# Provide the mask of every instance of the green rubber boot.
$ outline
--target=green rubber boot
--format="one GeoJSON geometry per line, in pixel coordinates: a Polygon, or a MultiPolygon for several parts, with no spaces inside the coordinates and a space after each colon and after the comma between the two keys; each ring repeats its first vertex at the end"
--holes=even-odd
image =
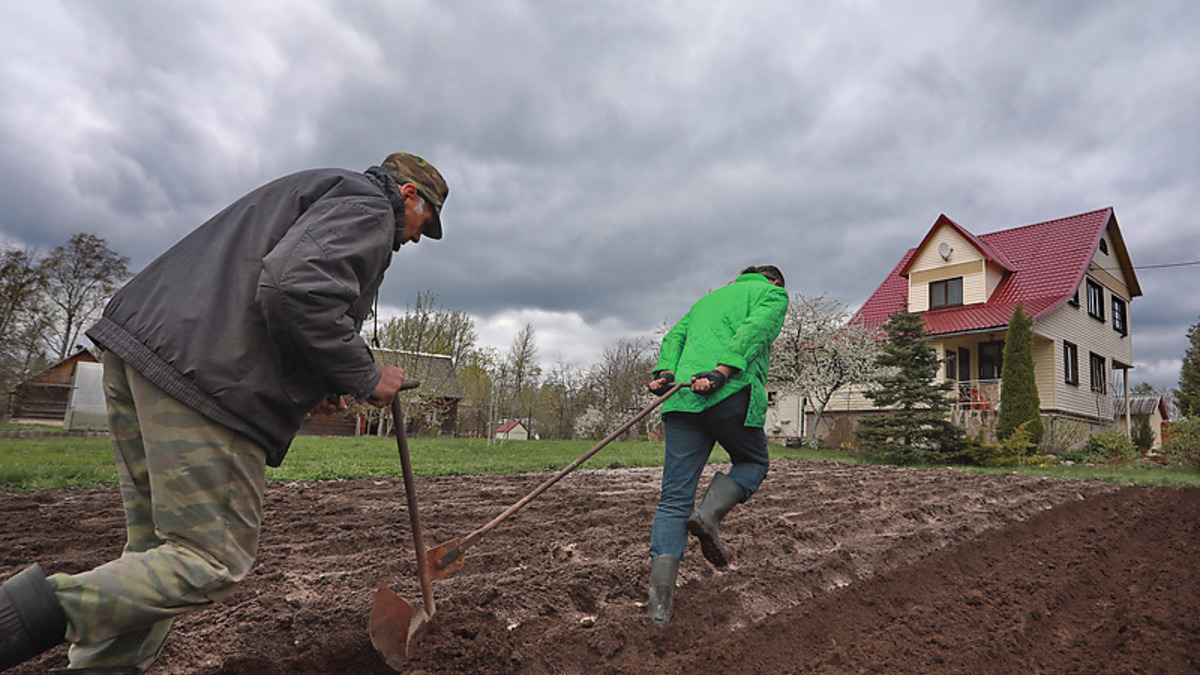
{"type": "Polygon", "coordinates": [[[743,500],[743,488],[723,473],[717,472],[711,481],[700,504],[689,517],[686,524],[688,531],[699,539],[703,556],[716,567],[724,567],[728,565],[728,556],[718,537],[718,527],[720,522],[734,506],[743,500]]]}
{"type": "Polygon", "coordinates": [[[680,561],[678,557],[671,555],[660,555],[651,559],[651,566],[648,607],[648,616],[659,625],[666,625],[671,619],[673,611],[673,594],[680,561]]]}

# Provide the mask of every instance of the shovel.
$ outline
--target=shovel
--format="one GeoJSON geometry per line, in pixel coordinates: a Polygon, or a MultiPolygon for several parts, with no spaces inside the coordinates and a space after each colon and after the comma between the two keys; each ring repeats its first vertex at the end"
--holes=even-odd
{"type": "Polygon", "coordinates": [[[456,539],[436,547],[427,553],[428,559],[424,567],[433,580],[439,580],[463,567],[462,555],[470,548],[477,544],[485,535],[594,455],[643,418],[682,388],[686,383],[676,381],[669,389],[598,443],[587,452],[559,471],[524,497],[486,524],[463,538],[456,539]]]}
{"type": "MultiPolygon", "coordinates": [[[[396,395],[391,404],[410,520],[416,553],[418,576],[422,594],[422,606],[414,607],[401,598],[384,583],[378,587],[369,619],[369,630],[372,644],[389,667],[399,671],[411,652],[412,646],[435,613],[430,572],[427,563],[422,531],[419,520],[414,478],[407,440],[404,416],[400,398],[396,395]]],[[[420,383],[416,380],[405,380],[399,389],[403,390],[417,387],[420,383]]]]}

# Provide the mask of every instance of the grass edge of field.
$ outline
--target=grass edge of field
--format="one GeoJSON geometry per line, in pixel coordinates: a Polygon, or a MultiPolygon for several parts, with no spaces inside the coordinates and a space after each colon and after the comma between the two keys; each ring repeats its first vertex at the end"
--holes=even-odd
{"type": "MultiPolygon", "coordinates": [[[[0,440],[0,490],[17,491],[115,486],[117,477],[108,437],[52,437],[0,440]]],[[[409,440],[414,471],[418,476],[495,475],[554,472],[566,466],[594,446],[592,441],[512,441],[490,444],[484,439],[414,438],[409,440]]],[[[300,482],[399,477],[400,468],[394,439],[374,437],[301,437],[295,439],[281,468],[267,467],[268,482],[300,482]]],[[[939,468],[981,474],[1017,474],[1049,479],[1109,482],[1122,485],[1200,487],[1200,470],[1176,468],[1053,464],[1047,467],[1008,466],[991,468],[955,465],[925,465],[910,468],[939,468]]],[[[586,470],[661,466],[663,445],[642,439],[612,442],[579,468],[586,470]]],[[[876,464],[837,450],[798,448],[771,445],[772,460],[795,460],[849,464],[876,464]]],[[[718,445],[709,463],[727,463],[728,455],[718,445]]]]}

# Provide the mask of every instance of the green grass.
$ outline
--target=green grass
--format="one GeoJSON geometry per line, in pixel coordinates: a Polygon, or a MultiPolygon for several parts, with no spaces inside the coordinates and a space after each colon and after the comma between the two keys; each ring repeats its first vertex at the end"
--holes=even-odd
{"type": "Polygon", "coordinates": [[[33,430],[54,432],[61,433],[67,432],[60,426],[31,423],[13,423],[8,421],[0,420],[0,430],[33,430]]]}
{"type": "MultiPolygon", "coordinates": [[[[105,437],[84,438],[64,437],[58,438],[0,439],[0,490],[30,490],[116,485],[117,478],[109,442],[105,437]]],[[[592,441],[511,441],[490,445],[479,439],[413,438],[409,441],[415,474],[421,475],[503,474],[554,471],[564,467],[592,448],[592,441]]],[[[400,476],[400,466],[395,439],[367,437],[354,438],[302,437],[295,440],[282,467],[267,469],[268,481],[302,481],[400,476]]],[[[1054,466],[1046,468],[1012,467],[985,469],[974,467],[953,467],[958,470],[989,474],[1018,474],[1067,480],[1103,481],[1131,485],[1200,486],[1200,471],[1159,468],[1126,468],[1115,470],[1105,466],[1054,466]]],[[[582,465],[581,469],[659,466],[662,460],[663,445],[639,440],[612,443],[582,465]]],[[[771,446],[772,459],[867,463],[839,451],[771,446]]],[[[710,462],[728,462],[728,456],[718,446],[710,462]]]]}
{"type": "Polygon", "coordinates": [[[1200,472],[1193,469],[1181,469],[1160,467],[1148,468],[1137,468],[1129,466],[1116,469],[1101,465],[1087,466],[1078,464],[1073,466],[1055,465],[1044,468],[1016,467],[983,468],[977,467],[954,467],[959,470],[985,474],[1017,474],[1061,480],[1074,480],[1107,482],[1121,485],[1150,486],[1200,487],[1200,472]]]}
{"type": "MultiPolygon", "coordinates": [[[[503,474],[556,471],[568,465],[595,445],[586,441],[507,441],[490,445],[479,439],[413,438],[409,442],[414,473],[422,476],[480,474],[503,474]]],[[[283,465],[277,469],[268,469],[268,480],[292,481],[387,476],[398,476],[400,471],[396,439],[299,437],[295,440],[283,465]]],[[[662,465],[663,445],[642,441],[612,442],[582,465],[581,469],[617,468],[662,465]]],[[[772,445],[772,456],[778,459],[816,459],[839,453],[788,449],[772,445]]],[[[725,462],[729,457],[718,447],[710,461],[725,462]]]]}
{"type": "Polygon", "coordinates": [[[100,485],[116,485],[117,477],[112,450],[108,438],[102,437],[47,437],[24,439],[0,439],[0,487],[12,490],[32,490],[69,487],[92,487],[100,485]]]}

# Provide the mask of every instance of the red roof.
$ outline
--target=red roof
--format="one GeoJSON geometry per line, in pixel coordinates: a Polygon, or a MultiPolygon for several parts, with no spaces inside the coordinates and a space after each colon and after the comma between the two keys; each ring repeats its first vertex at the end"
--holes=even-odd
{"type": "Polygon", "coordinates": [[[516,420],[510,420],[501,424],[497,429],[497,433],[502,433],[510,431],[514,429],[519,426],[524,427],[520,421],[516,420]]]}
{"type": "MultiPolygon", "coordinates": [[[[1072,298],[1081,283],[1102,235],[1110,223],[1114,225],[1112,239],[1115,257],[1120,262],[1132,296],[1142,295],[1111,208],[992,233],[975,237],[948,218],[941,216],[922,242],[922,247],[940,225],[950,225],[975,245],[986,258],[1009,270],[986,303],[932,310],[923,313],[928,335],[938,335],[1006,327],[1017,304],[1022,302],[1024,311],[1036,321],[1072,298]]],[[[914,256],[920,250],[920,246],[907,251],[896,266],[857,313],[854,320],[873,327],[884,324],[891,315],[906,308],[909,285],[905,275],[914,256]]]]}

